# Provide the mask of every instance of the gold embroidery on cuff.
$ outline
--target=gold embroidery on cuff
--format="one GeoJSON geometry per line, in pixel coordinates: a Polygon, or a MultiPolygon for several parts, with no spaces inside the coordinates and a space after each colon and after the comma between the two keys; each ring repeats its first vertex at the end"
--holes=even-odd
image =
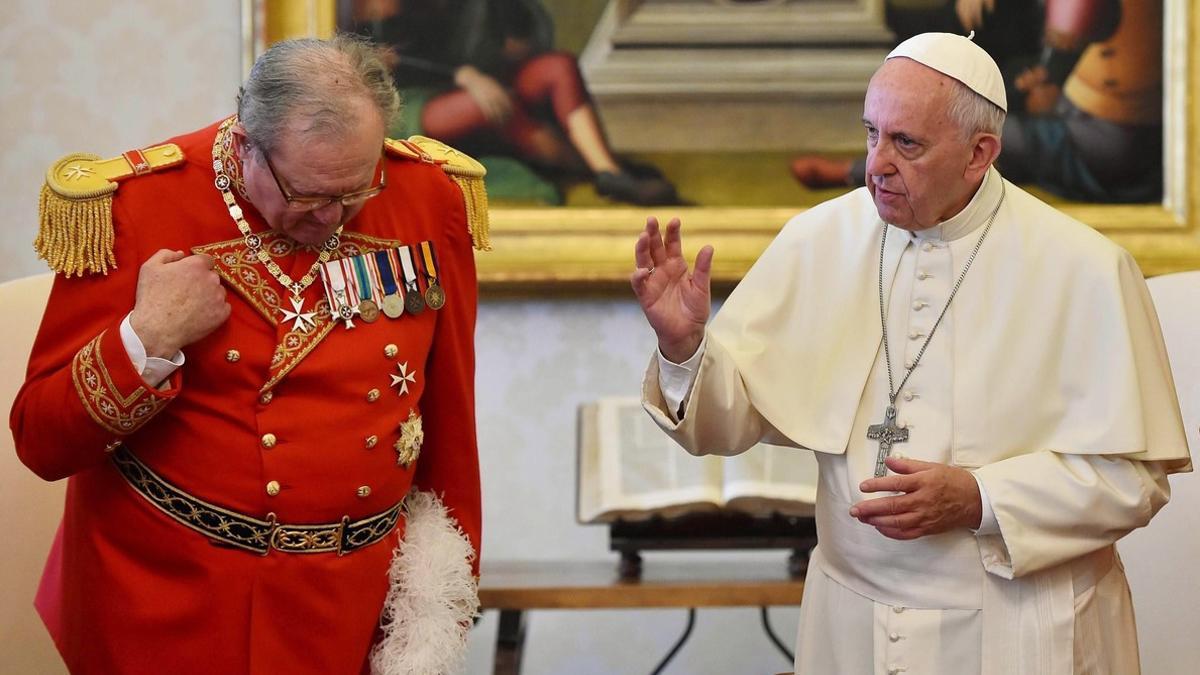
{"type": "Polygon", "coordinates": [[[145,386],[140,386],[127,396],[123,395],[115,384],[101,354],[99,346],[106,332],[106,330],[78,351],[72,362],[71,373],[76,390],[85,409],[96,422],[107,431],[124,436],[136,431],[162,409],[171,400],[153,396],[145,386]]]}

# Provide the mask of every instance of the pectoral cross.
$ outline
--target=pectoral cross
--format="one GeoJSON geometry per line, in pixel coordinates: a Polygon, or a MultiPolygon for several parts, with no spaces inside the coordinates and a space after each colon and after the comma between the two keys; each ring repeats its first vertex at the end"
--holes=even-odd
{"type": "Polygon", "coordinates": [[[882,477],[886,475],[887,469],[885,462],[894,443],[907,442],[909,437],[908,429],[896,425],[896,410],[893,405],[889,405],[886,410],[884,423],[868,426],[867,439],[879,441],[879,451],[875,471],[875,477],[882,477]]]}

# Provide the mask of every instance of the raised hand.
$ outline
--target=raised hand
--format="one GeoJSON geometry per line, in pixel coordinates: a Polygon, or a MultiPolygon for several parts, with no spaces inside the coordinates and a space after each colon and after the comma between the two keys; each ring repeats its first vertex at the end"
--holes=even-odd
{"type": "Polygon", "coordinates": [[[668,223],[664,241],[657,219],[652,217],[647,219],[645,230],[640,234],[635,247],[635,261],[637,268],[630,278],[632,286],[647,319],[657,336],[659,349],[666,358],[677,363],[685,361],[695,353],[703,339],[705,326],[711,312],[710,276],[713,256],[713,247],[704,246],[696,257],[694,270],[690,273],[682,252],[680,219],[674,218],[668,223]]]}
{"type": "Polygon", "coordinates": [[[130,317],[131,326],[142,342],[149,357],[169,358],[182,348],[199,340],[211,333],[227,319],[231,310],[211,256],[203,255],[185,256],[184,252],[161,249],[151,256],[140,268],[137,286],[135,305],[130,317]]]}
{"type": "Polygon", "coordinates": [[[908,540],[961,528],[979,528],[982,516],[982,504],[978,485],[973,475],[965,469],[944,464],[894,457],[886,459],[887,467],[897,474],[865,480],[860,487],[861,492],[899,492],[904,494],[868,499],[853,505],[849,514],[865,524],[875,527],[884,536],[900,540],[908,540]]]}

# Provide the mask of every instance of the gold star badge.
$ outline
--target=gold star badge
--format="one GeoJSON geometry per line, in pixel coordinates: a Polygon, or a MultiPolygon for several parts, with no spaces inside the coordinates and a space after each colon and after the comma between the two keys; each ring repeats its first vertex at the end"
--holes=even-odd
{"type": "Polygon", "coordinates": [[[397,464],[407,468],[419,457],[420,449],[423,443],[424,437],[421,417],[411,410],[407,420],[400,424],[401,437],[395,442],[394,447],[398,455],[397,464]]]}

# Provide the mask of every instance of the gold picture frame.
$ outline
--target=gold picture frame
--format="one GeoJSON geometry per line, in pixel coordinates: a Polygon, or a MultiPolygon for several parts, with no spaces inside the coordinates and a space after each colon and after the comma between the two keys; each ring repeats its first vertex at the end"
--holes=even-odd
{"type": "MultiPolygon", "coordinates": [[[[685,223],[685,252],[690,258],[702,244],[715,246],[713,281],[718,288],[727,289],[737,283],[789,218],[799,211],[793,208],[653,208],[502,208],[491,209],[491,252],[477,256],[480,283],[488,294],[557,294],[606,293],[626,289],[633,266],[633,244],[647,216],[654,215],[663,222],[678,215],[685,223]]],[[[1132,252],[1147,276],[1200,268],[1200,26],[1200,12],[1187,0],[1164,0],[1164,196],[1163,205],[1071,205],[1062,210],[1093,227],[1132,252]]],[[[273,26],[307,30],[310,35],[331,33],[335,0],[284,2],[277,0],[243,0],[243,37],[248,63],[263,44],[288,35],[276,28],[273,34],[265,32],[273,26]]]]}

